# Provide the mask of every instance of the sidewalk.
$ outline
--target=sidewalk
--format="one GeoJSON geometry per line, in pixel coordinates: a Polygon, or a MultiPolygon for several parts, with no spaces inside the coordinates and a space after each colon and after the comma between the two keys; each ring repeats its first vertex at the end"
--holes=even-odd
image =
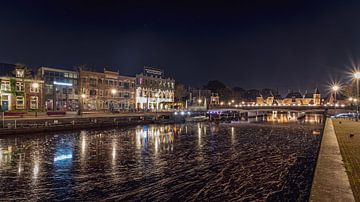
{"type": "Polygon", "coordinates": [[[340,151],[334,128],[332,120],[328,118],[324,130],[320,150],[318,158],[315,172],[311,191],[310,196],[310,201],[355,201],[350,185],[348,176],[347,176],[340,151]]]}

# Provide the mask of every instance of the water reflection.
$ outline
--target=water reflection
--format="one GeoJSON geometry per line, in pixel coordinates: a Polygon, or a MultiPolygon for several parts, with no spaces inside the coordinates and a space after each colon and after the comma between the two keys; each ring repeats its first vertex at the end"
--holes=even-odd
{"type": "Polygon", "coordinates": [[[296,122],[309,123],[313,124],[314,123],[318,124],[322,122],[323,118],[323,116],[319,114],[306,114],[298,112],[289,112],[291,111],[286,112],[272,111],[272,113],[268,113],[262,120],[263,121],[274,123],[292,123],[296,122]]]}
{"type": "MultiPolygon", "coordinates": [[[[215,200],[219,199],[228,200],[262,200],[286,197],[301,201],[305,200],[310,188],[309,177],[315,164],[316,154],[320,136],[312,133],[321,129],[321,125],[273,125],[196,123],[180,125],[152,125],[129,128],[98,131],[84,131],[72,133],[46,134],[30,136],[19,136],[0,139],[0,193],[0,198],[8,200],[20,199],[25,200],[96,200],[100,199],[125,201],[142,200],[215,200]]],[[[316,123],[319,118],[315,117],[304,120],[316,123]]]]}

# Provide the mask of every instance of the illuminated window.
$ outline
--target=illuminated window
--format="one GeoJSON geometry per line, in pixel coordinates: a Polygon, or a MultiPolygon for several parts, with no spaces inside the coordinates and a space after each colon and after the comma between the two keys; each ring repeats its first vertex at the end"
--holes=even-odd
{"type": "Polygon", "coordinates": [[[38,97],[36,96],[31,96],[30,99],[30,109],[38,109],[38,97]]]}
{"type": "Polygon", "coordinates": [[[16,77],[21,78],[25,77],[24,76],[24,70],[22,69],[16,69],[16,77]]]}
{"type": "Polygon", "coordinates": [[[16,96],[16,109],[24,109],[24,97],[22,96],[16,96]]]}
{"type": "Polygon", "coordinates": [[[10,81],[2,81],[1,84],[1,90],[8,91],[6,90],[10,90],[10,81]]]}
{"type": "Polygon", "coordinates": [[[35,93],[39,93],[39,85],[37,84],[32,84],[30,87],[30,92],[35,93]]]}

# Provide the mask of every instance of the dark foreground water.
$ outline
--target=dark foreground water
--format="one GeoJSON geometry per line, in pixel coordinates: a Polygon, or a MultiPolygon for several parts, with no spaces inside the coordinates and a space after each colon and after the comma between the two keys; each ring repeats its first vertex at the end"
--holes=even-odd
{"type": "Polygon", "coordinates": [[[55,134],[0,137],[0,200],[85,200],[89,201],[100,200],[154,200],[158,201],[177,200],[210,200],[214,201],[243,200],[278,200],[306,201],[310,191],[313,171],[320,138],[319,132],[321,128],[321,124],[280,124],[276,125],[266,124],[223,124],[217,125],[204,123],[203,124],[165,125],[153,125],[119,129],[105,129],[101,131],[66,132],[55,134]]]}

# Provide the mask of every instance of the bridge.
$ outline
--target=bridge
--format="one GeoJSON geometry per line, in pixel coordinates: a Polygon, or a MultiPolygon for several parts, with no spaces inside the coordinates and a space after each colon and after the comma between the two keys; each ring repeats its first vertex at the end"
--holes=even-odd
{"type": "MultiPolygon", "coordinates": [[[[228,111],[249,112],[264,112],[279,111],[296,112],[300,112],[311,113],[309,112],[321,113],[328,109],[334,109],[334,107],[322,106],[303,106],[293,105],[291,106],[249,106],[233,107],[229,106],[223,107],[213,107],[208,110],[210,112],[223,112],[228,111]]],[[[337,107],[337,109],[345,109],[345,107],[337,107]]]]}

